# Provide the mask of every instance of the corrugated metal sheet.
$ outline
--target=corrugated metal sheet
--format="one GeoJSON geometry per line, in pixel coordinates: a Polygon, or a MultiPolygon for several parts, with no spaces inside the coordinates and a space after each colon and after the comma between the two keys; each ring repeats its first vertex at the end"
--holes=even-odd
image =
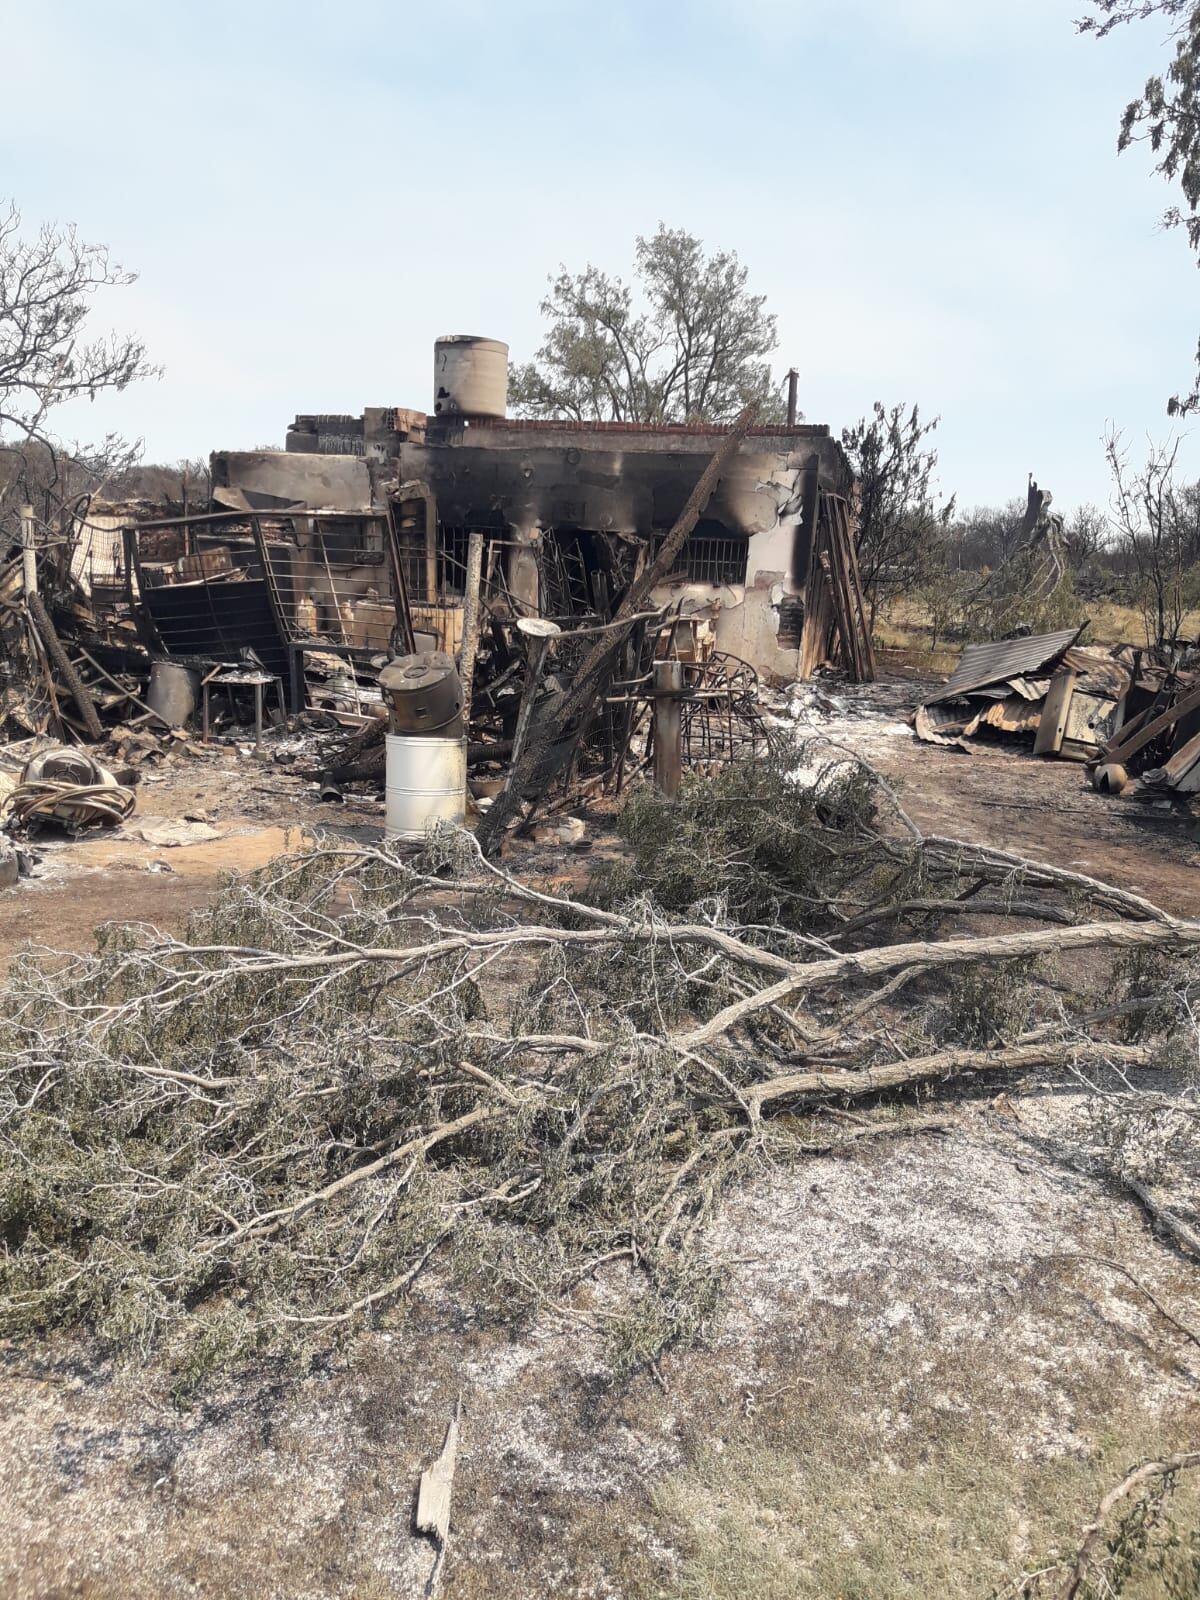
{"type": "Polygon", "coordinates": [[[1050,681],[1049,677],[1027,678],[1021,676],[1009,680],[1009,686],[1011,690],[1025,700],[1032,702],[1041,702],[1049,691],[1050,681]]]}
{"type": "Polygon", "coordinates": [[[980,718],[981,722],[1004,732],[1016,734],[1035,733],[1039,725],[1041,716],[1041,704],[1032,702],[1017,694],[1013,694],[989,707],[980,718]]]}
{"type": "Polygon", "coordinates": [[[967,646],[953,675],[943,688],[926,703],[931,704],[1016,677],[1027,675],[1036,676],[1049,666],[1074,643],[1082,631],[1080,627],[1040,636],[991,642],[967,646]]]}
{"type": "Polygon", "coordinates": [[[1105,651],[1086,647],[1075,647],[1065,652],[1064,665],[1072,667],[1079,675],[1076,690],[1118,701],[1128,690],[1131,678],[1129,668],[1105,651]]]}
{"type": "Polygon", "coordinates": [[[967,748],[962,735],[971,712],[965,707],[958,707],[922,705],[918,707],[914,721],[914,726],[917,737],[925,742],[951,747],[967,748]]]}

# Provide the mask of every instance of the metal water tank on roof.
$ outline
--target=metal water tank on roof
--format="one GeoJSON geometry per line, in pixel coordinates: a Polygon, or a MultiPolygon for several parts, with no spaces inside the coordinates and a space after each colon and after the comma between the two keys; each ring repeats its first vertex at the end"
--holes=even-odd
{"type": "Polygon", "coordinates": [[[439,337],[434,346],[434,412],[438,415],[460,414],[470,417],[502,417],[506,414],[508,366],[508,347],[505,342],[465,334],[439,337]]]}

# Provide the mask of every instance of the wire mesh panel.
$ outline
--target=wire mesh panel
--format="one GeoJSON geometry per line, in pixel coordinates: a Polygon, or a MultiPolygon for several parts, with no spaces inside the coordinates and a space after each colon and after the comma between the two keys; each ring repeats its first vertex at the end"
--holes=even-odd
{"type": "Polygon", "coordinates": [[[384,514],[220,513],[139,525],[131,530],[135,577],[157,644],[165,653],[223,661],[236,660],[249,648],[276,674],[287,670],[290,645],[335,646],[345,653],[368,656],[388,650],[398,620],[396,554],[384,514]]]}
{"type": "Polygon", "coordinates": [[[123,532],[127,518],[114,514],[94,514],[75,522],[69,557],[70,575],[84,595],[98,608],[114,604],[125,595],[125,553],[123,532]]]}
{"type": "MultiPolygon", "coordinates": [[[[393,519],[396,532],[396,560],[404,575],[414,632],[434,636],[440,648],[453,655],[461,648],[468,554],[472,526],[444,525],[437,521],[428,503],[401,495],[393,501],[393,519]]],[[[484,544],[481,577],[482,602],[499,601],[519,615],[519,609],[512,605],[507,583],[508,553],[514,542],[506,536],[498,517],[489,513],[483,521],[484,544]]]]}
{"type": "Polygon", "coordinates": [[[247,648],[254,651],[272,673],[286,670],[286,647],[266,581],[259,550],[249,519],[218,515],[138,525],[129,530],[133,583],[150,626],[153,646],[170,656],[221,662],[237,662],[247,648]]]}
{"type": "Polygon", "coordinates": [[[387,650],[398,620],[395,562],[384,515],[337,514],[297,515],[284,519],[256,518],[260,534],[260,550],[285,637],[295,644],[327,641],[352,650],[374,653],[387,650]]]}
{"type": "MultiPolygon", "coordinates": [[[[769,735],[758,701],[759,680],[751,664],[727,653],[714,651],[703,661],[684,662],[684,689],[681,707],[681,741],[683,765],[688,770],[711,775],[732,762],[749,758],[768,749],[769,735]]],[[[629,707],[628,719],[621,730],[622,744],[618,745],[619,759],[608,785],[619,790],[637,773],[648,770],[652,763],[654,739],[654,702],[649,680],[658,634],[651,632],[639,663],[640,674],[623,704],[629,707]]]]}

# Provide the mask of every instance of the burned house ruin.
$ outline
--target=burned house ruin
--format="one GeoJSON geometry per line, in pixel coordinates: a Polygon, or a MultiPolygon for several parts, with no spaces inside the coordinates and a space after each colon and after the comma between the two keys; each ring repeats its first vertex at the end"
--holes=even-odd
{"type": "Polygon", "coordinates": [[[853,472],[828,427],[797,423],[754,427],[752,408],[728,425],[527,420],[507,416],[507,346],[462,335],[437,341],[431,410],[369,407],[359,416],[297,415],[282,450],[216,451],[200,506],[80,504],[53,539],[33,533],[6,577],[29,601],[14,612],[9,652],[16,666],[12,717],[29,732],[100,738],[105,719],[133,717],[173,729],[199,719],[206,740],[214,693],[261,737],[268,700],[286,718],[310,711],[356,736],[329,768],[331,784],[382,776],[384,728],[396,773],[412,760],[422,816],[433,806],[430,772],[448,752],[416,749],[425,732],[456,741],[450,820],[462,820],[465,788],[499,817],[549,794],[616,793],[642,772],[673,794],[685,767],[708,771],[765,745],[758,685],[806,678],[827,662],[860,681],[875,676],[855,551],[853,472]],[[434,692],[461,696],[453,726],[432,723],[434,692]],[[76,648],[50,676],[43,667],[61,632],[76,648]]]}
{"type": "MultiPolygon", "coordinates": [[[[641,551],[651,551],[671,526],[726,428],[514,419],[506,415],[507,347],[495,341],[458,336],[437,341],[433,410],[368,407],[361,416],[298,415],[289,427],[284,452],[217,452],[213,457],[215,502],[266,513],[303,505],[311,511],[331,570],[313,572],[314,587],[304,591],[302,574],[281,579],[286,626],[318,619],[321,632],[384,643],[395,577],[368,564],[339,575],[339,552],[355,548],[380,556],[389,524],[415,624],[452,653],[460,646],[468,532],[485,532],[485,594],[502,600],[514,613],[577,620],[600,618],[641,551]]],[[[838,642],[837,605],[822,557],[827,529],[840,522],[849,534],[853,477],[843,451],[827,426],[795,424],[751,429],[666,583],[655,591],[655,602],[675,608],[674,647],[682,659],[700,659],[713,649],[741,658],[769,678],[792,682],[834,657],[838,642]]]]}

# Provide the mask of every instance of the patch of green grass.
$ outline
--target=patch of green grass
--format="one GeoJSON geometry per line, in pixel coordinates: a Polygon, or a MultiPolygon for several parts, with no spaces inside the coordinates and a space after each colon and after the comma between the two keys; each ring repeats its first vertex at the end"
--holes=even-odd
{"type": "MultiPolygon", "coordinates": [[[[661,1487],[656,1498],[669,1538],[682,1553],[682,1569],[675,1585],[653,1591],[659,1600],[906,1600],[953,1595],[958,1600],[1015,1600],[1021,1578],[1074,1554],[1103,1494],[1134,1464],[1171,1449],[1194,1448],[1196,1417],[1160,1422],[1131,1407],[1097,1424],[1086,1443],[1047,1457],[975,1417],[946,1415],[942,1439],[930,1438],[919,1422],[912,1432],[865,1428],[860,1394],[839,1389],[844,1411],[824,1440],[803,1426],[788,1441],[779,1427],[736,1430],[736,1438],[705,1445],[661,1487]]],[[[1183,1477],[1165,1507],[1148,1557],[1141,1558],[1120,1593],[1127,1600],[1169,1600],[1194,1591],[1175,1586],[1199,1553],[1190,1536],[1200,1524],[1200,1484],[1183,1477]]]]}
{"type": "MultiPolygon", "coordinates": [[[[982,1434],[951,1442],[924,1460],[903,1466],[882,1459],[864,1469],[771,1446],[743,1444],[719,1453],[709,1449],[668,1481],[659,1498],[660,1508],[679,1536],[686,1561],[675,1596],[709,1600],[893,1600],[916,1596],[988,1597],[1057,1555],[1073,1550],[1102,1495],[1135,1461],[1163,1449],[1161,1433],[1143,1424],[1098,1440],[1084,1457],[1066,1453],[1050,1461],[1027,1461],[982,1434]]],[[[1177,1528],[1195,1527],[1200,1508],[1194,1485],[1181,1484],[1169,1511],[1177,1528]]],[[[1131,1600],[1153,1600],[1170,1592],[1152,1577],[1125,1589],[1131,1600]]]]}

